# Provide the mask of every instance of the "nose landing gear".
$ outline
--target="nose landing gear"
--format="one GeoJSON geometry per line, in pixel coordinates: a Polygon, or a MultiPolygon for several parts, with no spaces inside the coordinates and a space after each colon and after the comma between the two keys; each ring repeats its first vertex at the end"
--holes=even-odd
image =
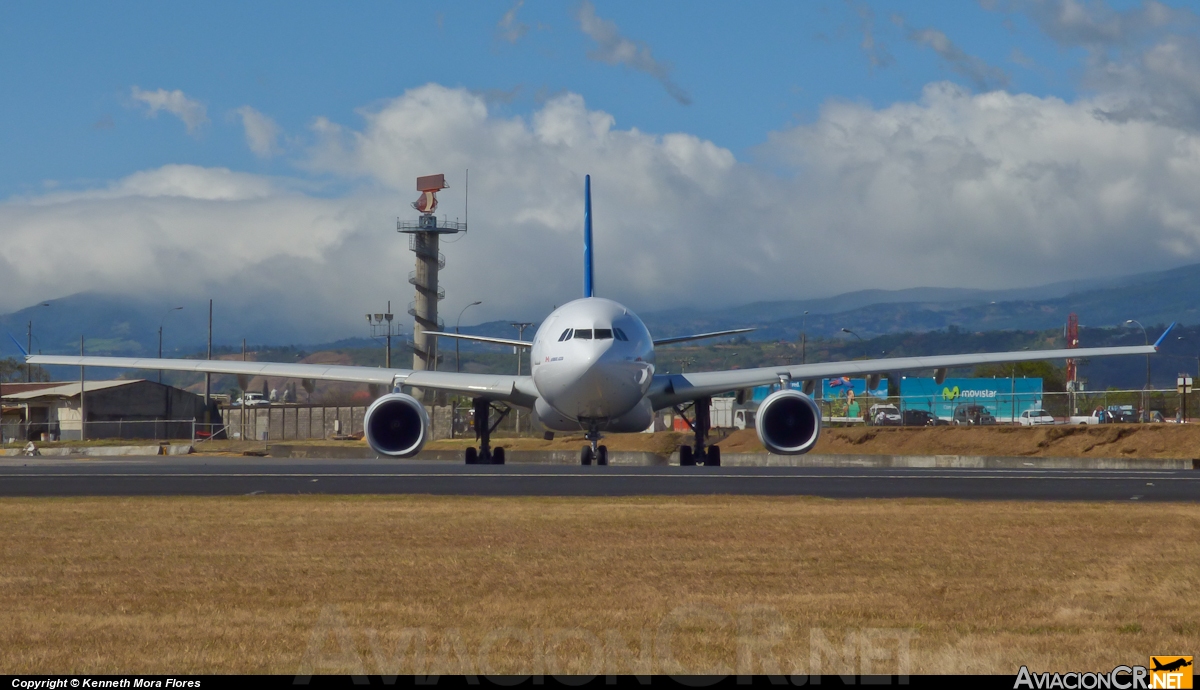
{"type": "Polygon", "coordinates": [[[473,423],[479,445],[478,449],[473,447],[465,449],[465,464],[497,464],[504,465],[506,460],[504,448],[490,449],[490,435],[512,409],[506,406],[495,406],[488,400],[481,398],[473,399],[474,418],[473,423]],[[498,413],[495,422],[491,422],[491,413],[493,409],[498,413]]]}
{"type": "Polygon", "coordinates": [[[585,435],[585,439],[589,441],[590,445],[584,447],[581,451],[581,465],[591,465],[594,459],[596,465],[604,466],[608,466],[608,450],[606,446],[597,444],[602,437],[597,426],[593,423],[585,435]]]}
{"type": "Polygon", "coordinates": [[[698,465],[713,466],[721,466],[721,455],[719,446],[715,445],[706,447],[707,436],[711,428],[710,411],[711,405],[711,398],[697,398],[691,405],[693,418],[689,420],[685,413],[687,409],[679,406],[675,407],[677,414],[687,423],[694,433],[694,446],[679,446],[680,466],[694,466],[698,465]]]}

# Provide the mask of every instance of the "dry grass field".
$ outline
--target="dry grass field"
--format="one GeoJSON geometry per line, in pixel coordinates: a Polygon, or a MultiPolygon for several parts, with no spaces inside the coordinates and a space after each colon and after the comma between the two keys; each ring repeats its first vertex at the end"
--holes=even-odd
{"type": "Polygon", "coordinates": [[[62,672],[607,672],[736,671],[825,672],[1015,672],[1022,663],[1041,670],[1106,670],[1119,663],[1145,663],[1149,654],[1192,654],[1200,650],[1200,506],[734,498],[518,499],[403,497],[257,497],[234,498],[0,499],[0,669],[7,673],[62,672]]]}

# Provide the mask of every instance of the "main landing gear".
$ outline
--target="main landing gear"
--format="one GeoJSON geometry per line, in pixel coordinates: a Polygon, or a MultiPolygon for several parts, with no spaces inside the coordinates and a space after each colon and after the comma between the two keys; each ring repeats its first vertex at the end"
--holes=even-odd
{"type": "Polygon", "coordinates": [[[706,447],[707,436],[711,427],[710,415],[711,399],[706,397],[696,399],[691,405],[693,417],[689,420],[685,413],[687,408],[679,406],[675,407],[677,414],[687,423],[694,433],[694,446],[680,446],[679,450],[680,466],[721,466],[720,448],[716,445],[706,447]]]}
{"type": "Polygon", "coordinates": [[[584,438],[589,441],[590,445],[583,448],[580,455],[582,465],[586,466],[591,465],[594,460],[596,465],[603,466],[608,466],[608,450],[606,446],[602,445],[598,445],[601,435],[594,424],[589,429],[584,438]]]}
{"type": "Polygon", "coordinates": [[[465,463],[469,465],[474,464],[505,464],[505,448],[490,449],[490,435],[507,415],[511,408],[504,406],[493,406],[492,402],[481,398],[473,399],[474,418],[473,423],[479,445],[479,449],[472,447],[465,449],[465,463]],[[491,414],[494,409],[498,413],[495,422],[491,423],[491,414]]]}

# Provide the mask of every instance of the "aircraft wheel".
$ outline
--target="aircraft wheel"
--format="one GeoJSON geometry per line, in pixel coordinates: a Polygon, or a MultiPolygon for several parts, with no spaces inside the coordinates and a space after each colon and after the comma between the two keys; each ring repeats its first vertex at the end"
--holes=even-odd
{"type": "Polygon", "coordinates": [[[590,446],[585,446],[581,451],[580,457],[581,459],[581,465],[585,466],[589,466],[592,464],[593,456],[592,450],[590,446]]]}
{"type": "Polygon", "coordinates": [[[693,453],[693,449],[689,446],[681,446],[679,450],[680,467],[695,466],[696,462],[693,453]]]}
{"type": "Polygon", "coordinates": [[[473,447],[468,447],[465,451],[465,464],[469,465],[478,464],[478,450],[473,447]]]}
{"type": "Polygon", "coordinates": [[[602,445],[597,447],[596,464],[599,466],[608,466],[608,450],[606,446],[602,445]]]}
{"type": "Polygon", "coordinates": [[[492,464],[500,465],[504,465],[506,460],[504,447],[494,449],[492,456],[492,464]]]}
{"type": "Polygon", "coordinates": [[[708,447],[707,454],[707,458],[705,464],[706,466],[721,467],[721,454],[719,446],[714,446],[708,447]]]}

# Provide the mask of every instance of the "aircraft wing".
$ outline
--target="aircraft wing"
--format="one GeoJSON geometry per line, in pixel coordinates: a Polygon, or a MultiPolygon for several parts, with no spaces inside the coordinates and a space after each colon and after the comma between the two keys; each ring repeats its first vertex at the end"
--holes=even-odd
{"type": "Polygon", "coordinates": [[[755,328],[741,328],[737,329],[682,336],[656,339],[652,342],[656,346],[697,340],[749,332],[756,330],[755,328]]]}
{"type": "Polygon", "coordinates": [[[1085,358],[1156,353],[1162,337],[1154,345],[1046,350],[872,359],[810,364],[796,364],[733,370],[665,375],[656,375],[648,395],[655,410],[702,398],[756,386],[778,383],[781,377],[789,377],[794,380],[819,379],[838,376],[884,374],[916,370],[947,369],[985,364],[1006,363],[1074,358],[1085,358]]]}
{"type": "Polygon", "coordinates": [[[531,348],[533,343],[529,341],[525,341],[492,337],[470,335],[431,331],[425,331],[426,335],[454,338],[465,340],[492,344],[496,344],[516,347],[531,348]]]}
{"type": "Polygon", "coordinates": [[[200,360],[83,356],[29,355],[25,360],[33,365],[74,366],[150,370],[159,370],[339,381],[388,385],[401,385],[466,394],[529,407],[537,399],[536,391],[529,376],[498,375],[433,371],[419,371],[358,366],[292,363],[250,362],[232,360],[200,360]]]}

